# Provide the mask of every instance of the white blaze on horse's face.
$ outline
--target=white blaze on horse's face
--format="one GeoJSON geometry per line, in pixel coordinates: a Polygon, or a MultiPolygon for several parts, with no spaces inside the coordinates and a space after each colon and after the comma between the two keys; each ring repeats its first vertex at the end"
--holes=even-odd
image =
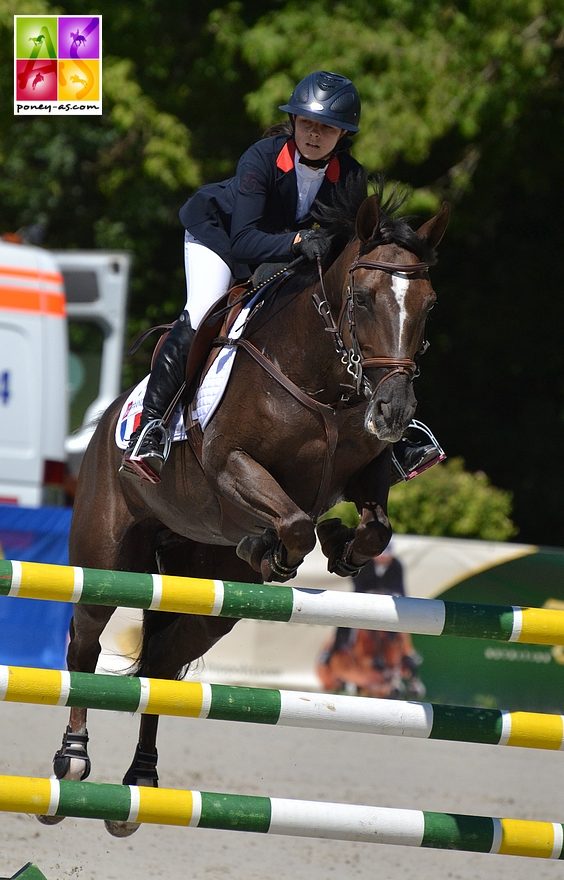
{"type": "Polygon", "coordinates": [[[410,280],[408,275],[400,273],[394,273],[392,276],[392,288],[398,307],[399,321],[398,332],[397,336],[399,349],[401,352],[403,341],[403,334],[407,312],[405,302],[409,286],[410,280]]]}

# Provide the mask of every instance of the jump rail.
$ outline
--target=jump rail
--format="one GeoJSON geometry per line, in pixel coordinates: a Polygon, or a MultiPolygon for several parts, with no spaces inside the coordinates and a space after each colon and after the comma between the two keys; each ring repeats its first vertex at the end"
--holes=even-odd
{"type": "Polygon", "coordinates": [[[0,877],[0,880],[46,880],[45,874],[42,874],[37,865],[33,865],[29,862],[25,865],[11,877],[0,877]]]}
{"type": "Polygon", "coordinates": [[[292,587],[248,584],[225,581],[111,571],[2,560],[0,564],[0,595],[99,605],[118,606],[236,618],[246,618],[404,632],[416,634],[460,636],[535,644],[564,645],[564,611],[512,606],[486,605],[292,587]]]}
{"type": "Polygon", "coordinates": [[[141,713],[347,731],[557,750],[564,749],[564,716],[356,697],[132,677],[5,666],[0,666],[0,701],[101,709],[141,713]]]}
{"type": "Polygon", "coordinates": [[[27,863],[10,878],[0,878],[0,880],[46,880],[45,876],[36,866],[31,863],[27,863]]]}
{"type": "Polygon", "coordinates": [[[564,859],[564,826],[558,823],[430,812],[357,805],[194,791],[55,780],[39,778],[0,776],[0,811],[6,811],[182,826],[402,845],[554,859],[564,859]]]}

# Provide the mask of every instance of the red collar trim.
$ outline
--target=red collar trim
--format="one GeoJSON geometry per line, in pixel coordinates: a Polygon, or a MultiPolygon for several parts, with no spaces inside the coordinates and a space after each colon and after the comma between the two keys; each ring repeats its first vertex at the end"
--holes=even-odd
{"type": "Polygon", "coordinates": [[[325,175],[331,183],[335,183],[339,180],[340,176],[340,164],[339,160],[337,156],[333,156],[330,160],[328,166],[326,170],[325,175]]]}
{"type": "MultiPolygon", "coordinates": [[[[294,169],[295,155],[297,147],[294,140],[290,139],[283,146],[277,157],[276,164],[277,168],[286,173],[294,169]]],[[[336,183],[340,177],[340,163],[337,156],[333,156],[330,160],[327,167],[325,175],[331,183],[336,183]]]]}
{"type": "Polygon", "coordinates": [[[285,173],[291,171],[294,167],[294,163],[296,148],[296,144],[292,138],[285,143],[277,157],[276,166],[285,173]]]}

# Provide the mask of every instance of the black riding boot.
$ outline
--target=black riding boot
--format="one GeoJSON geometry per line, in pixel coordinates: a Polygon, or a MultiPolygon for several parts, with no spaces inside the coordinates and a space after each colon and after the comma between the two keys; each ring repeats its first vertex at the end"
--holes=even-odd
{"type": "Polygon", "coordinates": [[[446,455],[429,428],[421,422],[413,420],[410,424],[404,437],[393,445],[392,454],[392,472],[391,485],[412,479],[429,468],[445,459],[446,455]]]}
{"type": "Polygon", "coordinates": [[[144,398],[142,415],[140,425],[132,435],[123,457],[120,469],[134,473],[144,479],[157,484],[160,480],[160,474],[170,450],[170,437],[168,427],[161,423],[164,415],[185,380],[186,361],[195,332],[191,326],[188,314],[185,310],[172,327],[161,347],[151,372],[144,398]]]}

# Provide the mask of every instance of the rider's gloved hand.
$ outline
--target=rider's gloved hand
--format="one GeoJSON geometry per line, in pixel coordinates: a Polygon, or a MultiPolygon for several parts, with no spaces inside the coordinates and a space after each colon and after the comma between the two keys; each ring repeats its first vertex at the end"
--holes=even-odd
{"type": "Polygon", "coordinates": [[[331,245],[330,239],[325,232],[321,230],[311,229],[299,230],[298,239],[294,241],[292,248],[293,253],[297,256],[303,256],[308,260],[312,261],[318,258],[322,261],[328,253],[331,245]]]}

